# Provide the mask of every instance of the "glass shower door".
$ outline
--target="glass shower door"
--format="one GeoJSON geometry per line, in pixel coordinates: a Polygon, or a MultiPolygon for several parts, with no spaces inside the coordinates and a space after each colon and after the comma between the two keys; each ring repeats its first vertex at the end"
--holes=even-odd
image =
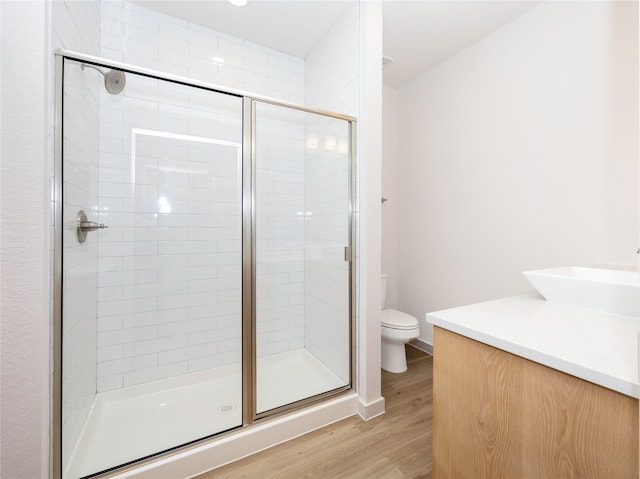
{"type": "Polygon", "coordinates": [[[108,69],[65,59],[62,116],[63,181],[62,242],[62,464],[65,478],[84,477],[242,425],[242,98],[128,72],[125,79],[111,75],[108,69]]]}
{"type": "Polygon", "coordinates": [[[258,417],[303,400],[348,387],[351,380],[351,314],[349,250],[344,249],[350,245],[350,124],[345,120],[270,104],[257,102],[255,109],[255,243],[256,292],[255,297],[256,363],[256,409],[258,417]]]}

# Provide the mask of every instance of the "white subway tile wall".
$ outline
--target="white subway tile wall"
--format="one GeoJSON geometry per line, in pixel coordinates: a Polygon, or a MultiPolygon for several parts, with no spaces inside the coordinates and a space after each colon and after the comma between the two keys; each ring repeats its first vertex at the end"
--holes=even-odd
{"type": "Polygon", "coordinates": [[[99,196],[101,219],[110,228],[100,233],[98,253],[100,269],[98,276],[97,391],[101,392],[241,361],[241,186],[242,100],[237,97],[129,74],[125,91],[116,97],[101,90],[101,148],[99,196]],[[172,103],[164,103],[166,93],[172,103]]]}
{"type": "Polygon", "coordinates": [[[311,106],[356,117],[359,113],[359,52],[360,48],[359,5],[359,1],[349,1],[350,5],[330,30],[314,48],[305,59],[305,104],[311,106]]]}
{"type": "Polygon", "coordinates": [[[256,333],[257,357],[263,357],[304,347],[304,244],[305,240],[304,165],[304,113],[282,107],[258,103],[256,107],[256,264],[256,333]]]}
{"type": "MultiPolygon", "coordinates": [[[[67,462],[88,415],[96,394],[97,242],[79,244],[76,238],[74,223],[78,210],[84,210],[90,220],[95,220],[97,211],[99,122],[97,92],[101,78],[97,75],[86,75],[77,63],[67,63],[65,74],[64,121],[67,126],[64,131],[63,147],[65,152],[65,160],[63,166],[65,173],[64,196],[62,205],[64,218],[63,238],[64,272],[63,294],[64,334],[62,389],[63,464],[67,462]]],[[[99,55],[99,5],[95,2],[52,2],[53,47],[84,51],[90,54],[99,55]]],[[[52,214],[52,227],[55,226],[55,214],[52,214]]],[[[56,185],[52,176],[51,186],[56,185]]],[[[51,200],[56,201],[52,191],[51,200]]]]}
{"type": "Polygon", "coordinates": [[[347,121],[308,115],[306,126],[308,138],[313,137],[305,152],[305,204],[304,281],[305,288],[304,305],[305,347],[318,358],[346,384],[349,380],[350,331],[349,326],[349,263],[345,261],[345,248],[349,243],[349,150],[348,146],[349,130],[347,121]]]}
{"type": "MultiPolygon", "coordinates": [[[[350,332],[345,321],[349,314],[349,299],[348,264],[344,260],[344,248],[348,243],[348,132],[346,122],[334,121],[308,114],[305,134],[308,142],[315,143],[314,148],[307,148],[305,158],[305,207],[310,214],[306,221],[305,260],[305,298],[305,347],[347,384],[349,379],[350,332]]],[[[349,8],[306,58],[305,93],[305,104],[358,117],[359,108],[359,2],[351,2],[349,8]]],[[[355,234],[357,234],[357,215],[354,219],[355,234]]],[[[357,201],[353,201],[354,213],[357,213],[357,201]]],[[[352,244],[359,244],[355,236],[352,244]]],[[[357,180],[353,186],[357,192],[357,180]]]]}
{"type": "MultiPolygon", "coordinates": [[[[86,192],[69,187],[65,197],[100,214],[91,218],[109,225],[109,229],[90,234],[85,254],[100,267],[98,277],[82,286],[98,286],[92,300],[78,292],[78,304],[93,303],[93,311],[84,311],[91,329],[84,345],[93,344],[90,375],[64,369],[92,390],[105,391],[239,361],[240,348],[240,189],[239,150],[241,126],[239,99],[129,74],[126,89],[120,96],[107,95],[96,72],[88,70],[79,74],[88,82],[92,115],[100,102],[100,126],[91,151],[99,151],[99,185],[86,192]]],[[[348,299],[339,290],[347,263],[341,260],[345,238],[331,234],[345,228],[346,217],[338,218],[336,203],[344,205],[347,189],[337,184],[347,165],[343,153],[338,172],[327,174],[329,156],[305,155],[305,143],[311,128],[324,141],[335,136],[335,149],[322,145],[326,152],[344,149],[344,123],[340,127],[315,125],[298,112],[274,108],[258,117],[258,128],[266,142],[257,141],[259,207],[258,228],[258,337],[260,356],[307,347],[347,382],[348,339],[336,356],[335,343],[349,336],[344,320],[348,299]],[[330,249],[330,264],[315,260],[330,249]],[[311,340],[317,331],[336,331],[336,336],[321,335],[311,340]]],[[[355,1],[306,61],[147,9],[127,1],[101,1],[90,13],[93,24],[77,34],[78,39],[95,42],[96,22],[100,24],[99,53],[72,42],[59,46],[286,101],[357,115],[358,107],[358,5],[355,1]]],[[[73,16],[62,10],[53,24],[63,30],[73,16]]],[[[68,10],[86,2],[65,2],[68,10]]],[[[88,159],[81,149],[76,158],[88,159]]],[[[78,358],[66,358],[67,365],[78,358]]]]}
{"type": "Polygon", "coordinates": [[[225,87],[250,92],[255,95],[259,95],[300,104],[304,103],[304,88],[305,64],[304,60],[254,43],[150,10],[125,0],[112,2],[106,1],[101,2],[102,56],[115,60],[212,83],[225,87]]]}
{"type": "MultiPolygon", "coordinates": [[[[240,99],[148,79],[131,76],[122,95],[101,94],[100,167],[100,219],[111,227],[100,233],[98,293],[98,342],[97,391],[104,391],[240,361],[241,346],[240,175],[238,149],[185,139],[195,137],[241,143],[240,99]],[[152,134],[132,133],[136,130],[154,130],[152,134]],[[130,165],[134,148],[136,165],[130,165]]],[[[304,102],[304,61],[263,47],[125,2],[102,2],[102,56],[294,103],[304,102]],[[224,58],[224,64],[212,60],[213,56],[224,58]]],[[[303,202],[303,123],[291,125],[291,112],[279,117],[259,120],[259,128],[265,127],[273,140],[265,145],[264,182],[265,195],[259,198],[267,233],[258,243],[259,256],[263,252],[269,267],[259,268],[257,284],[267,286],[258,300],[260,318],[264,318],[264,331],[257,339],[265,348],[261,355],[304,347],[302,254],[303,224],[290,221],[292,205],[303,202]]]]}

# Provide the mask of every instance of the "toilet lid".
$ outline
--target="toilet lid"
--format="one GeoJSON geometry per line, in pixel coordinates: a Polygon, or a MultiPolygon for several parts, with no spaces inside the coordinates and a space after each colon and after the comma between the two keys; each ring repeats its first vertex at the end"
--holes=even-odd
{"type": "Polygon", "coordinates": [[[381,312],[381,325],[393,329],[413,329],[418,327],[418,321],[415,317],[403,312],[391,309],[383,309],[381,312]]]}

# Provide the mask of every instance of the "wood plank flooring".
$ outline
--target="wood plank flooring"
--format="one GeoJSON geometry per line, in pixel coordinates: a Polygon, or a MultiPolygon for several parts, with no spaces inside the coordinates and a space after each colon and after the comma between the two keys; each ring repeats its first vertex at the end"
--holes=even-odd
{"type": "Polygon", "coordinates": [[[365,422],[357,416],[346,419],[197,477],[197,479],[303,479],[432,479],[432,356],[407,345],[408,371],[401,374],[393,374],[382,371],[382,393],[386,400],[386,414],[365,422]]]}

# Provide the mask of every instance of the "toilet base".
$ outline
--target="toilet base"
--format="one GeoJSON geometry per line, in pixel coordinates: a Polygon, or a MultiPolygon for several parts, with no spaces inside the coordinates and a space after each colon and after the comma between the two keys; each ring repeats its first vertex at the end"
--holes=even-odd
{"type": "Polygon", "coordinates": [[[405,343],[387,343],[383,342],[381,350],[381,366],[385,371],[393,373],[402,373],[407,371],[407,367],[405,343]]]}

